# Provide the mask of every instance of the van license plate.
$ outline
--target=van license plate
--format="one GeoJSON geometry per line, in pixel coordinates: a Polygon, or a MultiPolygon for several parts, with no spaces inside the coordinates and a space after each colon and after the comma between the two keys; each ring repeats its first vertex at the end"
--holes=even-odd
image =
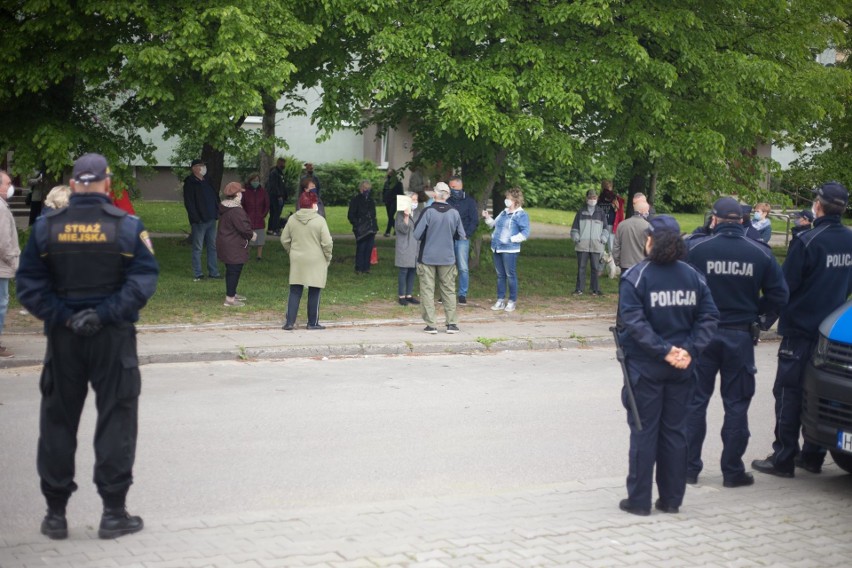
{"type": "Polygon", "coordinates": [[[852,453],[852,432],[838,431],[837,440],[837,448],[844,451],[852,453]]]}

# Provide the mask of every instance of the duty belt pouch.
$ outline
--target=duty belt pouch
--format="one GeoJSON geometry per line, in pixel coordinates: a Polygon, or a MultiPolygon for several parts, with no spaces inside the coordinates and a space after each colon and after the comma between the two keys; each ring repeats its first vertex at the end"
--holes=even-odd
{"type": "Polygon", "coordinates": [[[758,345],[760,339],[761,329],[759,322],[755,321],[750,324],[750,332],[754,346],[758,345]]]}

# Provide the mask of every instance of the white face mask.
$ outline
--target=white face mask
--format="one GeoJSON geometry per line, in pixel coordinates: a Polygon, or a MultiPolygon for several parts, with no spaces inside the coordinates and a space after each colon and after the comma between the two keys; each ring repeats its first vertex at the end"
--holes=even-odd
{"type": "Polygon", "coordinates": [[[411,210],[413,211],[417,209],[418,204],[415,202],[413,202],[411,206],[411,210]]]}
{"type": "Polygon", "coordinates": [[[14,195],[15,190],[14,186],[10,184],[10,185],[7,190],[7,197],[6,195],[7,200],[12,198],[14,195]]]}
{"type": "Polygon", "coordinates": [[[207,175],[207,168],[206,166],[202,166],[200,169],[200,174],[202,177],[207,175]]]}
{"type": "Polygon", "coordinates": [[[595,199],[590,199],[586,201],[587,205],[591,207],[595,207],[597,203],[597,200],[595,199]]]}
{"type": "Polygon", "coordinates": [[[813,214],[815,219],[817,218],[816,204],[814,203],[812,206],[811,210],[813,214]]]}
{"type": "Polygon", "coordinates": [[[511,208],[513,204],[513,203],[510,199],[506,198],[508,199],[504,199],[504,204],[506,208],[511,208]]]}

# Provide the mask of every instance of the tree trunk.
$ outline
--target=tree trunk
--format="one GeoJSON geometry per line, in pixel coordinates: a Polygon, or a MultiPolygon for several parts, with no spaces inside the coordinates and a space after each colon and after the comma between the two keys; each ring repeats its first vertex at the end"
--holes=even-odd
{"type": "Polygon", "coordinates": [[[272,169],[275,158],[276,149],[274,140],[275,136],[275,126],[277,111],[277,100],[272,96],[268,94],[263,94],[263,104],[262,133],[265,142],[260,152],[260,172],[265,183],[265,175],[272,169]]]}
{"type": "Polygon", "coordinates": [[[224,170],[224,151],[215,148],[208,143],[205,143],[202,149],[201,158],[205,163],[207,167],[207,177],[211,184],[217,191],[221,191],[221,187],[224,170]]]}
{"type": "MultiPolygon", "coordinates": [[[[484,209],[491,195],[498,177],[502,175],[504,165],[508,152],[504,149],[500,149],[495,156],[493,167],[490,167],[486,173],[478,166],[469,162],[462,165],[463,176],[467,176],[467,172],[472,170],[473,178],[484,177],[483,185],[477,195],[478,212],[484,209]]],[[[468,268],[474,269],[478,267],[480,262],[480,257],[483,240],[481,234],[477,237],[471,236],[472,242],[472,253],[468,268]]]]}

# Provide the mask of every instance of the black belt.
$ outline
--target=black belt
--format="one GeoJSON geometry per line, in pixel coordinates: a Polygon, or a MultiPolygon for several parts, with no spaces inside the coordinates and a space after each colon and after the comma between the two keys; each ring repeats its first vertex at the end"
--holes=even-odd
{"type": "Polygon", "coordinates": [[[743,331],[750,332],[751,330],[751,324],[719,324],[719,328],[723,329],[727,329],[743,331]]]}

